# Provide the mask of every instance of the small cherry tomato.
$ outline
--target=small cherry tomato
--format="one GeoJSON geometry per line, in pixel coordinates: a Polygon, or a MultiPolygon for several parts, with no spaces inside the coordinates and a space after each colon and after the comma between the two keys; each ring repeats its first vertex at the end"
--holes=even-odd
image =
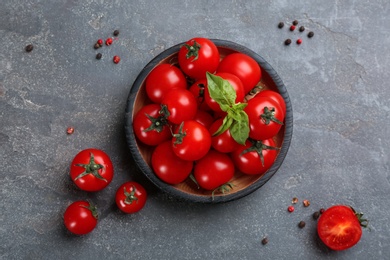
{"type": "Polygon", "coordinates": [[[149,98],[154,102],[160,104],[165,94],[171,90],[176,89],[186,89],[187,85],[186,79],[184,75],[180,69],[170,64],[160,64],[155,67],[148,75],[146,79],[145,86],[146,92],[149,98]]]}
{"type": "Polygon", "coordinates": [[[71,164],[70,171],[70,176],[73,181],[81,190],[93,192],[102,190],[108,185],[110,184],[113,178],[114,172],[112,161],[106,153],[98,149],[90,148],[81,151],[75,156],[71,164]]]}
{"type": "Polygon", "coordinates": [[[362,230],[361,226],[366,227],[368,223],[367,219],[362,219],[362,213],[356,213],[351,207],[343,205],[334,205],[323,212],[320,217],[317,224],[317,231],[320,238],[324,243],[325,245],[334,250],[344,250],[349,248],[353,246],[358,243],[362,235],[362,230]]]}
{"type": "Polygon", "coordinates": [[[115,200],[118,207],[121,211],[128,214],[135,213],[141,210],[144,206],[146,202],[147,198],[147,193],[143,186],[138,183],[133,181],[129,181],[121,185],[118,189],[116,193],[115,200]]]}
{"type": "Polygon", "coordinates": [[[189,161],[183,160],[176,155],[173,151],[171,141],[166,141],[166,142],[159,144],[155,149],[152,154],[151,163],[155,174],[163,181],[169,184],[175,185],[180,183],[184,181],[190,174],[193,168],[193,162],[189,161]]]}
{"type": "Polygon", "coordinates": [[[245,54],[241,53],[233,53],[226,56],[220,63],[217,70],[217,73],[223,72],[230,73],[238,77],[242,82],[245,90],[245,94],[249,92],[253,89],[260,80],[262,75],[260,66],[253,58],[245,54]]]}
{"type": "Polygon", "coordinates": [[[196,100],[192,93],[188,90],[184,89],[176,89],[172,90],[165,95],[161,103],[163,108],[162,113],[171,123],[175,124],[179,124],[183,121],[193,119],[196,114],[197,110],[197,105],[196,100]]]}
{"type": "Polygon", "coordinates": [[[201,110],[208,111],[212,110],[210,108],[205,100],[205,89],[207,86],[207,81],[206,79],[202,79],[197,81],[190,86],[189,91],[193,94],[197,101],[198,107],[201,110]]]}
{"type": "Polygon", "coordinates": [[[210,150],[206,155],[195,163],[194,172],[194,176],[196,180],[200,187],[207,190],[214,190],[223,185],[227,183],[233,178],[235,170],[234,164],[229,155],[214,150],[210,150]]]}
{"type": "Polygon", "coordinates": [[[72,233],[78,235],[83,235],[89,233],[96,227],[97,223],[98,215],[96,207],[90,203],[86,201],[77,201],[69,205],[66,210],[64,214],[64,224],[67,229],[72,233]]]}
{"type": "Polygon", "coordinates": [[[222,124],[223,123],[223,119],[221,118],[219,119],[218,119],[213,123],[209,129],[209,131],[212,137],[212,147],[216,150],[220,152],[227,153],[229,153],[235,150],[239,147],[239,145],[233,138],[230,133],[230,130],[228,129],[222,133],[218,135],[213,135],[219,128],[222,124]]]}
{"type": "Polygon", "coordinates": [[[166,118],[160,114],[161,106],[157,104],[149,104],[142,107],[135,115],[133,121],[133,129],[136,136],[141,142],[148,145],[153,146],[157,145],[171,138],[171,134],[168,122],[166,118]]]}
{"type": "Polygon", "coordinates": [[[188,41],[181,47],[179,51],[178,56],[179,65],[183,72],[190,77],[196,79],[202,79],[206,78],[206,72],[214,73],[218,66],[220,58],[219,52],[217,46],[210,40],[206,38],[196,37],[198,38],[193,38],[188,41]]]}

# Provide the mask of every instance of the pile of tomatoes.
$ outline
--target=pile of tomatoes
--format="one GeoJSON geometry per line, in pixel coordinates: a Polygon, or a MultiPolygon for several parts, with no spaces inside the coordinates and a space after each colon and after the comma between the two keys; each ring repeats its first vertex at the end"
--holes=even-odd
{"type": "Polygon", "coordinates": [[[249,99],[250,93],[259,88],[262,72],[260,65],[251,57],[243,53],[233,52],[222,58],[217,47],[209,38],[192,38],[179,49],[177,64],[160,63],[149,73],[145,81],[145,89],[149,102],[137,111],[133,119],[133,129],[138,141],[154,148],[151,159],[152,168],[157,177],[169,184],[176,185],[191,177],[201,188],[211,191],[225,191],[237,171],[246,174],[264,174],[274,162],[278,153],[274,138],[282,128],[286,112],[286,107],[283,97],[277,92],[270,90],[262,90],[249,99]]]}
{"type": "MultiPolygon", "coordinates": [[[[79,189],[89,192],[97,192],[102,190],[110,184],[113,178],[114,174],[113,164],[109,156],[102,150],[93,148],[89,148],[81,151],[75,156],[71,164],[70,172],[70,176],[72,180],[79,189]]],[[[97,207],[88,201],[80,200],[74,202],[68,206],[64,214],[64,224],[67,229],[74,234],[79,235],[83,235],[89,233],[96,227],[98,219],[98,214],[97,207]]],[[[115,197],[115,201],[119,209],[123,212],[129,214],[138,212],[144,207],[147,197],[147,192],[141,184],[133,181],[129,181],[122,184],[117,190],[115,197]]]]}

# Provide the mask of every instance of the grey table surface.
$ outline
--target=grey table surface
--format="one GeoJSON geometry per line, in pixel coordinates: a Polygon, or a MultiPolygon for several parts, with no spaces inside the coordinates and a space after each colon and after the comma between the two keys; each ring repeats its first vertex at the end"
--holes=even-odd
{"type": "Polygon", "coordinates": [[[186,1],[111,1],[95,0],[77,1],[1,0],[0,5],[0,131],[0,259],[386,259],[390,254],[389,194],[390,190],[390,129],[390,71],[390,2],[386,0],[304,1],[186,1]],[[239,200],[219,205],[204,205],[181,202],[161,192],[148,181],[135,165],[126,143],[124,128],[124,113],[129,90],[137,75],[152,58],[171,46],[196,36],[229,40],[246,46],[259,54],[272,65],[286,85],[293,105],[294,131],[292,143],[284,163],[275,176],[264,187],[239,200]],[[316,223],[310,216],[315,211],[335,204],[347,204],[363,212],[369,220],[370,230],[364,230],[361,241],[349,250],[337,252],[327,249],[316,236],[316,223]],[[88,147],[100,148],[111,156],[115,169],[114,181],[104,191],[88,193],[78,190],[69,179],[69,164],[77,152],[88,147]],[[67,205],[78,199],[88,199],[98,204],[100,216],[97,228],[87,236],[71,236],[63,226],[62,217],[67,205]],[[145,209],[134,215],[121,214],[114,204],[114,195],[119,185],[128,180],[138,181],[146,187],[149,196],[145,209]],[[101,49],[103,59],[95,60],[96,51],[92,47],[97,39],[110,37],[115,29],[120,29],[120,34],[112,46],[101,49]],[[302,33],[277,28],[277,24],[283,20],[288,26],[295,18],[308,29],[302,33]],[[310,200],[311,204],[307,209],[298,202],[295,212],[289,214],[286,210],[293,197],[310,200]],[[304,230],[296,227],[300,219],[308,222],[304,230]],[[24,51],[26,44],[34,44],[34,50],[28,54],[24,51]],[[117,65],[112,62],[113,55],[121,56],[121,62],[117,65]],[[68,125],[76,128],[73,135],[66,135],[68,125]],[[282,43],[289,37],[294,42],[288,47],[282,43]],[[264,246],[260,243],[263,237],[268,237],[269,243],[264,246]],[[307,31],[314,31],[315,37],[308,39],[307,31]],[[299,37],[304,41],[300,46],[294,43],[299,37]]]}

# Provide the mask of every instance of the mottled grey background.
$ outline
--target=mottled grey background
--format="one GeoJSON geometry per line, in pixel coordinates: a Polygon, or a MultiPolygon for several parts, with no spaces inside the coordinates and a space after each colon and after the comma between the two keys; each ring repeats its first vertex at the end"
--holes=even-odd
{"type": "Polygon", "coordinates": [[[0,5],[0,195],[0,259],[386,259],[390,254],[389,194],[390,190],[389,140],[390,58],[390,4],[388,0],[302,1],[279,0],[275,1],[135,1],[71,0],[65,1],[1,0],[0,5]],[[176,201],[155,188],[136,168],[126,145],[123,120],[128,92],[138,73],[153,57],[171,46],[195,36],[224,39],[244,45],[258,53],[274,67],[288,88],[294,111],[294,132],[292,144],[284,163],[276,175],[258,191],[238,201],[219,205],[194,205],[176,201]],[[362,239],[355,247],[343,252],[331,252],[318,240],[311,215],[317,208],[340,204],[348,204],[363,212],[370,221],[370,230],[364,230],[362,239]],[[71,160],[78,151],[89,147],[96,147],[104,150],[111,156],[115,166],[115,178],[108,188],[98,193],[90,194],[80,191],[71,183],[68,173],[71,160]],[[68,204],[79,199],[89,199],[98,204],[101,217],[98,226],[91,234],[81,237],[68,235],[62,223],[62,215],[68,204]],[[144,209],[135,215],[124,215],[117,210],[113,199],[117,187],[127,180],[135,180],[143,184],[149,192],[149,199],[144,209]],[[96,51],[91,47],[97,39],[110,37],[114,29],[120,29],[120,35],[112,46],[101,49],[104,57],[99,61],[95,60],[96,51]],[[280,20],[289,23],[295,18],[308,29],[304,34],[276,28],[280,20]],[[304,208],[299,202],[294,213],[288,214],[286,210],[293,196],[311,201],[310,207],[304,208]],[[283,41],[288,37],[294,41],[301,36],[304,44],[284,46],[283,41]],[[31,53],[26,53],[23,48],[32,42],[35,48],[31,53]],[[122,60],[117,66],[112,61],[113,55],[119,55],[122,60]],[[67,126],[75,126],[74,135],[66,135],[67,126]],[[305,37],[308,30],[316,32],[312,40],[305,37]],[[297,227],[301,219],[308,223],[302,230],[297,227]],[[264,247],[260,241],[266,235],[270,242],[264,247]]]}

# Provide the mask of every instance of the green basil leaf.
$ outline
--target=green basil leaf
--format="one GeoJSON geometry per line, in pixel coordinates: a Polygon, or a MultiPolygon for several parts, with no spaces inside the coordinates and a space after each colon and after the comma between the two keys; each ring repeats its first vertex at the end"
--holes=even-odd
{"type": "Polygon", "coordinates": [[[234,120],[234,121],[230,128],[230,133],[235,141],[240,144],[244,145],[249,135],[249,120],[247,114],[243,111],[239,111],[241,112],[237,113],[237,118],[241,119],[239,120],[234,120]]]}
{"type": "Polygon", "coordinates": [[[230,128],[234,121],[233,118],[232,118],[228,115],[226,115],[221,125],[215,133],[213,133],[213,137],[214,136],[221,134],[230,128]]]}
{"type": "Polygon", "coordinates": [[[226,111],[228,107],[234,106],[236,98],[236,93],[233,87],[229,82],[230,81],[225,80],[220,77],[207,72],[206,77],[207,77],[207,81],[208,89],[210,97],[218,103],[223,111],[226,111]]]}

